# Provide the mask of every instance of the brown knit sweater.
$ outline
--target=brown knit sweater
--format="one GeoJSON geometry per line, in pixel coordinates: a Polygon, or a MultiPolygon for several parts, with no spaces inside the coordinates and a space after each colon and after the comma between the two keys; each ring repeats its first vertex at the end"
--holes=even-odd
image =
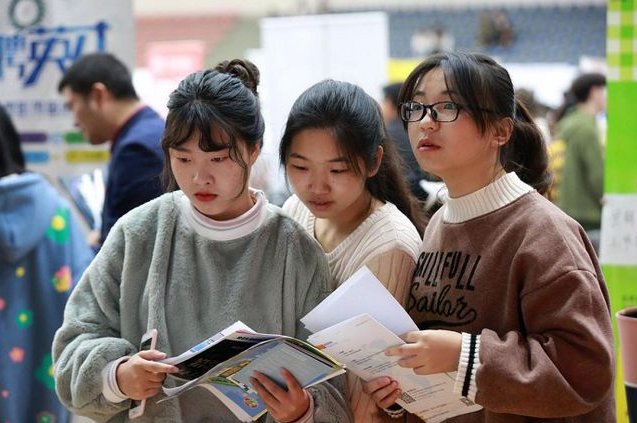
{"type": "MultiPolygon", "coordinates": [[[[488,213],[455,223],[444,221],[444,207],[433,217],[426,230],[406,309],[421,329],[441,328],[467,333],[478,344],[465,372],[458,371],[463,393],[485,408],[481,411],[449,419],[449,423],[494,423],[547,422],[609,423],[616,422],[613,386],[614,370],[614,347],[607,289],[593,249],[582,228],[573,220],[536,192],[529,192],[488,213]]],[[[515,176],[513,184],[524,184],[515,176]]]]}

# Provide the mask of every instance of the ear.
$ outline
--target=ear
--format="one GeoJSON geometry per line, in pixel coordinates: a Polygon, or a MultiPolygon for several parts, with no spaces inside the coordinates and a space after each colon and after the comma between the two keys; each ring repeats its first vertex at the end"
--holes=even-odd
{"type": "Polygon", "coordinates": [[[381,165],[384,153],[384,148],[381,146],[379,146],[376,155],[377,155],[376,166],[372,169],[367,172],[367,177],[370,178],[376,175],[381,165]]]}
{"type": "Polygon", "coordinates": [[[500,147],[507,143],[510,139],[513,131],[514,123],[512,118],[507,117],[507,118],[502,119],[494,125],[493,132],[493,137],[491,141],[493,147],[500,147]]]}
{"type": "Polygon", "coordinates": [[[249,164],[250,166],[254,165],[254,164],[258,158],[261,150],[259,143],[257,143],[252,149],[249,154],[249,164]]]}
{"type": "Polygon", "coordinates": [[[101,108],[105,102],[112,98],[111,94],[107,87],[101,82],[95,82],[91,87],[90,92],[88,96],[90,103],[95,104],[99,108],[101,108]]]}

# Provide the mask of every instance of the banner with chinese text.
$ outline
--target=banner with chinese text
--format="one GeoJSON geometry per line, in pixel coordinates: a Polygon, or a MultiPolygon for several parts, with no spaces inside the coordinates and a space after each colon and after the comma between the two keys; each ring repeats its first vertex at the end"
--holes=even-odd
{"type": "Polygon", "coordinates": [[[88,53],[105,51],[113,53],[131,67],[134,62],[134,22],[131,0],[0,0],[0,102],[11,116],[20,134],[28,168],[45,174],[55,181],[62,175],[76,175],[104,165],[108,160],[108,146],[93,147],[87,144],[81,135],[74,127],[71,113],[65,108],[64,101],[56,88],[64,72],[78,58],[88,53]]]}

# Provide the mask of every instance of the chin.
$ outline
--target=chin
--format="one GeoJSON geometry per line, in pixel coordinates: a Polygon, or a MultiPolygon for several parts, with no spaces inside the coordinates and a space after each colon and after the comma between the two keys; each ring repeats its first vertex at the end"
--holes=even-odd
{"type": "Polygon", "coordinates": [[[88,142],[92,145],[100,145],[108,141],[100,138],[96,138],[84,137],[88,139],[88,142]]]}

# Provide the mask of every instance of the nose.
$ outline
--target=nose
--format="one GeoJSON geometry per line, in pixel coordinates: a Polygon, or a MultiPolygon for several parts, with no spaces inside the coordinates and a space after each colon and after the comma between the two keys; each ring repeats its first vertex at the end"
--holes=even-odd
{"type": "Polygon", "coordinates": [[[419,126],[423,128],[429,128],[429,129],[433,128],[437,126],[439,122],[435,121],[432,116],[432,109],[428,107],[425,111],[425,115],[423,117],[419,122],[419,126]]]}
{"type": "Polygon", "coordinates": [[[214,175],[204,166],[200,166],[195,169],[192,179],[194,183],[204,185],[208,185],[214,183],[214,175]]]}
{"type": "Polygon", "coordinates": [[[324,194],[328,192],[330,188],[329,181],[329,177],[322,172],[313,172],[310,174],[309,185],[309,191],[314,194],[324,194]]]}

